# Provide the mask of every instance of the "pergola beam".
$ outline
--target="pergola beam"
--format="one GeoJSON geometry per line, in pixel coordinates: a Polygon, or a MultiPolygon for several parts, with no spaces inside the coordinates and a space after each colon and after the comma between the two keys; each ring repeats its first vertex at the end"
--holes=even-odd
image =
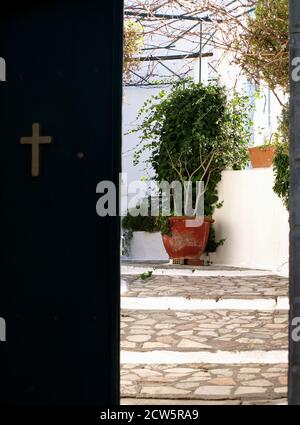
{"type": "Polygon", "coordinates": [[[174,60],[189,59],[193,59],[201,57],[203,58],[208,57],[212,57],[214,53],[210,52],[206,52],[208,53],[201,53],[203,54],[195,53],[183,55],[168,55],[156,56],[138,57],[134,59],[137,61],[142,61],[140,62],[149,61],[169,61],[174,60]]]}
{"type": "MultiPolygon", "coordinates": [[[[145,28],[145,37],[151,33],[151,45],[154,35],[158,38],[157,46],[145,46],[140,58],[136,57],[135,60],[139,62],[157,62],[172,61],[198,58],[199,62],[199,81],[202,82],[202,58],[215,56],[211,53],[203,53],[207,44],[211,41],[213,46],[215,46],[215,35],[218,31],[219,25],[224,23],[230,18],[237,20],[241,17],[252,12],[254,9],[252,3],[248,3],[239,8],[234,7],[239,0],[228,0],[224,7],[211,9],[209,3],[205,6],[191,10],[183,7],[168,9],[164,6],[172,4],[172,1],[156,0],[153,7],[149,6],[149,10],[141,1],[136,0],[137,7],[134,6],[134,1],[127,4],[124,13],[125,17],[134,19],[142,24],[145,28]],[[176,48],[176,43],[186,39],[192,44],[199,43],[199,47],[191,46],[190,52],[182,52],[176,48]],[[165,55],[155,51],[157,49],[169,49],[173,50],[174,55],[165,55]],[[146,50],[152,51],[153,56],[147,54],[146,50]]],[[[185,62],[184,66],[188,67],[190,62],[185,62]]],[[[149,68],[150,73],[154,71],[149,68]]],[[[177,75],[175,71],[172,74],[177,75]]]]}
{"type": "Polygon", "coordinates": [[[207,16],[205,17],[201,17],[188,15],[184,14],[180,15],[176,14],[158,13],[153,13],[137,12],[125,10],[124,14],[127,16],[138,17],[147,19],[154,18],[160,19],[177,20],[193,21],[202,22],[211,22],[209,23],[216,22],[220,23],[224,21],[219,19],[217,20],[213,20],[207,16]]]}

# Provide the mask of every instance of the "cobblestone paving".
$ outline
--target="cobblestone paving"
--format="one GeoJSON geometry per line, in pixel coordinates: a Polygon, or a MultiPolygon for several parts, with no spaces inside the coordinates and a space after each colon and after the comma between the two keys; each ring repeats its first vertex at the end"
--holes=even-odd
{"type": "Polygon", "coordinates": [[[224,401],[237,400],[251,404],[266,403],[271,400],[276,400],[276,403],[285,403],[287,396],[287,365],[255,365],[247,366],[229,365],[223,366],[219,365],[190,364],[186,365],[123,365],[121,372],[121,390],[123,401],[127,398],[148,399],[157,399],[161,398],[173,400],[206,400],[211,401],[215,400],[224,401]]]}
{"type": "Polygon", "coordinates": [[[217,311],[178,312],[164,311],[123,311],[121,321],[121,348],[125,350],[142,351],[154,350],[199,351],[205,350],[214,351],[222,350],[227,351],[260,350],[268,351],[288,348],[288,313],[275,311],[236,311],[221,310],[217,311]]]}
{"type": "Polygon", "coordinates": [[[128,290],[124,296],[127,297],[161,297],[172,296],[190,298],[212,299],[216,300],[241,298],[246,299],[287,297],[288,295],[288,279],[279,276],[239,277],[197,277],[175,276],[154,276],[145,282],[136,276],[121,276],[128,283],[128,290]]]}
{"type": "MultiPolygon", "coordinates": [[[[288,344],[288,311],[215,310],[191,311],[187,310],[175,311],[165,310],[147,311],[123,310],[121,321],[121,347],[123,351],[145,352],[158,351],[179,352],[216,351],[237,352],[287,350],[288,344]]],[[[123,364],[121,368],[121,391],[123,402],[135,400],[139,403],[156,402],[160,400],[166,404],[170,400],[177,404],[183,402],[233,404],[286,404],[287,390],[287,364],[272,365],[264,364],[239,365],[205,364],[198,363],[181,365],[153,364],[149,365],[133,364],[123,364]]],[[[219,301],[223,299],[276,299],[288,296],[288,279],[277,276],[193,277],[181,276],[155,276],[143,282],[138,276],[129,275],[121,277],[128,283],[128,290],[123,297],[151,298],[156,297],[183,297],[187,299],[209,299],[219,301]]]]}
{"type": "Polygon", "coordinates": [[[156,406],[160,405],[165,406],[176,405],[174,406],[191,405],[193,406],[198,405],[261,405],[287,405],[287,399],[283,398],[279,399],[274,399],[264,400],[263,398],[247,400],[227,400],[202,400],[196,399],[192,400],[174,399],[165,399],[161,398],[157,399],[153,398],[152,399],[138,398],[140,399],[127,397],[127,398],[121,399],[120,405],[128,405],[132,406],[141,405],[145,406],[152,405],[156,406]]]}

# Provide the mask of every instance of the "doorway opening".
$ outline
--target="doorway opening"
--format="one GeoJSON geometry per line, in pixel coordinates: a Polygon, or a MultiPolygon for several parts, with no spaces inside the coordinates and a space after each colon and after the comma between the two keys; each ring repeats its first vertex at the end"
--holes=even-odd
{"type": "MultiPolygon", "coordinates": [[[[244,49],[251,47],[251,58],[258,54],[253,38],[258,31],[261,37],[260,14],[247,2],[231,2],[226,7],[209,2],[199,8],[171,7],[172,2],[154,1],[149,11],[138,0],[125,4],[125,65],[123,99],[122,207],[121,320],[121,403],[128,404],[287,404],[289,284],[288,279],[289,249],[289,214],[287,208],[287,169],[282,170],[282,163],[289,160],[286,142],[288,97],[284,94],[288,75],[280,76],[267,60],[264,66],[255,62],[249,70],[250,59],[243,56],[244,49]],[[189,182],[204,181],[203,215],[210,220],[201,224],[201,235],[190,243],[189,248],[201,248],[198,254],[184,254],[177,248],[183,244],[189,215],[174,220],[174,190],[171,195],[171,213],[165,217],[161,212],[164,198],[153,183],[189,182]],[[160,206],[159,214],[152,214],[154,204],[160,206]],[[277,77],[276,88],[271,82],[277,77]],[[261,83],[258,91],[257,77],[261,83]]],[[[278,16],[270,15],[261,0],[259,6],[271,28],[278,16]]],[[[282,67],[288,59],[288,52],[282,51],[282,57],[282,67]]],[[[288,27],[288,15],[286,9],[286,32],[288,27]]]]}

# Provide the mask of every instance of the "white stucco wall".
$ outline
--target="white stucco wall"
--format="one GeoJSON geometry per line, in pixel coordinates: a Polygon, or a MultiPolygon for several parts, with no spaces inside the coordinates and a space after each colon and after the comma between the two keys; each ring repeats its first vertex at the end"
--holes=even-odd
{"type": "MultiPolygon", "coordinates": [[[[138,123],[137,118],[138,113],[145,101],[153,95],[158,94],[160,89],[151,87],[152,88],[134,87],[124,87],[123,104],[123,122],[122,161],[122,171],[128,173],[128,182],[139,180],[143,177],[148,176],[144,168],[143,164],[133,167],[133,160],[134,152],[140,140],[138,133],[128,134],[129,131],[135,128],[138,123]]],[[[146,159],[146,154],[143,158],[146,159]]]]}
{"type": "Polygon", "coordinates": [[[227,238],[224,246],[220,247],[214,257],[214,263],[244,267],[268,269],[286,273],[287,268],[289,245],[289,230],[288,213],[281,201],[272,190],[274,178],[272,168],[254,169],[242,171],[224,171],[219,188],[220,199],[224,201],[224,206],[215,212],[214,217],[217,238],[227,238]]]}
{"type": "MultiPolygon", "coordinates": [[[[128,132],[136,127],[138,123],[137,118],[138,113],[144,102],[152,96],[158,94],[160,89],[151,87],[152,88],[134,87],[124,87],[123,104],[123,126],[122,130],[123,134],[122,145],[122,172],[127,174],[127,183],[129,184],[135,181],[140,181],[144,178],[148,179],[151,174],[151,169],[145,170],[144,164],[140,164],[136,166],[133,165],[134,152],[140,140],[139,134],[136,133],[132,134],[128,132]]],[[[124,192],[121,199],[122,205],[122,211],[126,212],[127,208],[127,204],[124,192]]],[[[145,153],[142,160],[147,160],[147,154],[145,153]]],[[[140,199],[144,199],[145,193],[140,195],[140,199]]],[[[133,196],[128,195],[128,203],[133,196]]]]}
{"type": "Polygon", "coordinates": [[[160,232],[153,233],[139,232],[134,232],[133,235],[130,246],[130,254],[128,259],[135,261],[169,261],[169,257],[164,247],[161,234],[160,232]]]}

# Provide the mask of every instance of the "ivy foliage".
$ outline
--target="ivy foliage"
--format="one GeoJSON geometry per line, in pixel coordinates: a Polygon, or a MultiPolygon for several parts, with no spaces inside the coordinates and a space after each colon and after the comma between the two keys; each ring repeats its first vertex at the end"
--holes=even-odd
{"type": "MultiPolygon", "coordinates": [[[[183,184],[188,181],[194,182],[203,181],[205,190],[204,203],[204,215],[212,216],[215,208],[220,208],[223,204],[219,199],[217,187],[221,180],[222,172],[226,169],[242,169],[248,164],[248,148],[251,138],[251,129],[252,123],[250,119],[248,97],[235,94],[230,100],[226,94],[225,89],[214,85],[193,84],[191,81],[174,85],[170,92],[162,91],[157,95],[150,98],[145,102],[138,115],[140,122],[132,132],[138,132],[141,139],[134,154],[134,166],[144,162],[146,168],[154,169],[154,178],[158,183],[179,181],[183,184]],[[144,161],[144,152],[148,152],[148,159],[144,161]]],[[[207,251],[214,252],[225,240],[217,241],[214,230],[210,232],[207,251]]],[[[167,217],[158,217],[157,222],[162,233],[170,235],[170,230],[167,217]]]]}
{"type": "MultiPolygon", "coordinates": [[[[124,248],[123,250],[125,255],[130,256],[130,248],[131,242],[133,238],[133,232],[140,231],[151,233],[157,232],[161,231],[161,227],[158,221],[158,217],[152,217],[150,214],[150,210],[146,216],[139,214],[134,216],[131,211],[128,209],[126,216],[123,217],[121,223],[123,231],[124,244],[124,248]]],[[[136,209],[140,209],[142,204],[138,204],[136,209]]]]}
{"type": "Polygon", "coordinates": [[[273,189],[274,191],[282,200],[288,210],[289,202],[290,178],[289,149],[289,109],[288,105],[283,108],[281,117],[279,121],[279,126],[274,138],[275,142],[276,151],[275,156],[273,161],[273,165],[275,177],[275,183],[273,189]]]}
{"type": "Polygon", "coordinates": [[[141,140],[135,152],[134,159],[135,166],[143,161],[144,151],[148,152],[149,156],[145,163],[146,167],[151,166],[155,173],[154,179],[158,182],[166,181],[170,183],[178,180],[182,183],[189,181],[195,182],[203,181],[205,185],[205,215],[211,216],[215,208],[222,205],[219,201],[217,186],[221,179],[221,173],[226,169],[242,169],[248,164],[248,145],[251,139],[251,122],[249,118],[249,105],[247,97],[236,94],[229,100],[224,89],[216,86],[190,83],[190,84],[175,84],[170,92],[163,91],[147,100],[141,109],[138,117],[142,120],[133,131],[141,133],[141,140]]]}
{"type": "Polygon", "coordinates": [[[222,240],[217,241],[214,227],[212,226],[210,230],[210,233],[207,245],[206,244],[205,252],[208,257],[210,253],[214,253],[217,251],[218,247],[224,245],[225,241],[225,239],[220,239],[222,240]]]}
{"type": "Polygon", "coordinates": [[[151,233],[160,231],[159,225],[157,223],[157,219],[156,217],[139,215],[135,216],[131,215],[129,210],[126,216],[122,219],[122,228],[129,231],[133,232],[138,231],[142,231],[151,233]]]}

